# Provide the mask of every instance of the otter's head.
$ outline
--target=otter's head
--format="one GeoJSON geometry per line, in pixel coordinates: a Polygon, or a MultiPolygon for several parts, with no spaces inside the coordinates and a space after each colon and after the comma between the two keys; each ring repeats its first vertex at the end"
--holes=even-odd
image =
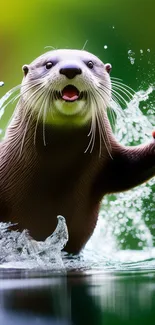
{"type": "Polygon", "coordinates": [[[38,119],[42,119],[45,123],[59,125],[83,125],[95,118],[99,118],[101,113],[105,110],[109,104],[111,97],[111,83],[109,75],[111,68],[111,64],[104,64],[95,56],[85,51],[64,49],[66,50],[56,50],[48,52],[39,57],[29,65],[23,65],[24,77],[22,84],[21,93],[23,99],[26,104],[27,108],[33,110],[34,114],[38,119]]]}

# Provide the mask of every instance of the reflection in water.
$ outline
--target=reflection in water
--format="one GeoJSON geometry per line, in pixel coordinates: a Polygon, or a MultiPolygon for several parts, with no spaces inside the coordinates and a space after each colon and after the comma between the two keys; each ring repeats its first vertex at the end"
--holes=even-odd
{"type": "Polygon", "coordinates": [[[73,273],[64,277],[50,277],[50,273],[47,278],[28,278],[24,279],[24,273],[12,273],[13,276],[18,278],[10,280],[5,278],[9,277],[10,271],[4,277],[0,282],[1,289],[0,292],[0,323],[10,325],[16,322],[16,324],[26,324],[27,321],[30,324],[72,324],[77,325],[124,324],[129,324],[132,320],[132,324],[146,324],[146,321],[150,322],[155,316],[155,273],[143,273],[139,272],[135,273],[115,273],[93,274],[90,276],[78,273],[73,273]],[[20,275],[23,279],[19,279],[20,275]]]}
{"type": "Polygon", "coordinates": [[[149,279],[144,277],[139,273],[136,277],[131,274],[127,276],[120,276],[116,279],[115,277],[108,279],[104,279],[104,283],[101,285],[101,279],[98,278],[92,279],[93,285],[95,281],[95,285],[89,289],[89,290],[95,302],[101,307],[102,311],[116,316],[125,321],[136,317],[138,322],[138,315],[140,312],[140,318],[143,319],[142,313],[150,313],[154,309],[155,297],[155,282],[152,283],[151,274],[149,279]]]}
{"type": "Polygon", "coordinates": [[[71,307],[70,306],[70,298],[68,292],[67,284],[64,278],[56,278],[54,279],[37,279],[15,280],[10,281],[8,280],[3,280],[0,293],[0,303],[1,307],[0,312],[0,321],[5,320],[6,322],[6,318],[13,319],[13,322],[8,324],[13,324],[15,320],[17,324],[22,324],[27,321],[33,324],[33,320],[37,324],[50,324],[69,324],[71,307]],[[10,282],[10,288],[8,287],[10,282]],[[53,323],[51,322],[53,319],[53,323]]]}

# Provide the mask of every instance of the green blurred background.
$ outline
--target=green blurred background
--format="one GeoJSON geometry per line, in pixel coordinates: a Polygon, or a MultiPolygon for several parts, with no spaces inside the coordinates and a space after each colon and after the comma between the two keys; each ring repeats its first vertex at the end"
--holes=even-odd
{"type": "MultiPolygon", "coordinates": [[[[118,77],[123,78],[124,82],[131,85],[135,88],[139,87],[139,82],[143,77],[147,78],[149,73],[154,69],[155,47],[154,33],[155,33],[155,0],[97,0],[93,1],[87,0],[33,0],[21,1],[17,0],[11,1],[0,1],[0,78],[5,81],[5,87],[4,92],[11,87],[21,82],[22,75],[21,68],[23,64],[31,62],[35,57],[46,51],[45,46],[51,46],[58,48],[76,48],[81,49],[87,40],[86,49],[99,56],[103,61],[112,63],[113,67],[113,75],[118,77]],[[135,65],[131,64],[128,58],[128,50],[132,50],[135,54],[135,65]],[[143,49],[143,56],[139,51],[143,49]],[[107,48],[103,48],[106,44],[107,48]]],[[[148,79],[148,82],[152,81],[148,79]]]]}
{"type": "MultiPolygon", "coordinates": [[[[110,62],[113,67],[112,76],[122,78],[123,82],[131,86],[134,90],[141,89],[142,86],[146,87],[154,80],[153,73],[155,74],[155,43],[154,39],[155,29],[155,23],[154,19],[155,11],[155,0],[97,0],[93,1],[87,0],[29,0],[25,1],[13,0],[1,1],[0,4],[0,80],[5,81],[5,87],[0,90],[2,96],[8,90],[21,82],[22,74],[22,65],[26,63],[30,63],[34,58],[47,51],[46,46],[52,46],[56,48],[76,48],[81,49],[87,41],[86,50],[92,52],[101,58],[105,62],[110,62]],[[133,65],[129,59],[128,51],[132,51],[131,56],[136,57],[133,65]]],[[[6,112],[3,118],[2,126],[5,124],[12,109],[6,112]]]]}
{"type": "MultiPolygon", "coordinates": [[[[113,65],[112,76],[117,77],[122,79],[124,83],[130,86],[136,91],[143,89],[147,89],[149,85],[154,83],[155,77],[155,0],[97,0],[93,1],[89,0],[47,0],[7,1],[1,0],[0,5],[0,80],[5,81],[5,86],[0,89],[0,97],[5,94],[8,90],[20,83],[22,78],[22,64],[29,63],[35,58],[50,49],[46,46],[51,46],[55,48],[73,48],[82,49],[85,44],[85,49],[100,57],[105,63],[109,62],[113,65]]],[[[15,106],[11,104],[6,110],[0,123],[0,128],[4,129],[9,118],[15,106]]],[[[153,93],[150,97],[150,104],[154,108],[155,99],[153,93]]],[[[150,215],[151,221],[151,225],[154,225],[154,213],[150,215]]],[[[148,201],[143,203],[148,206],[148,201]]],[[[130,247],[135,248],[132,244],[130,247]]]]}

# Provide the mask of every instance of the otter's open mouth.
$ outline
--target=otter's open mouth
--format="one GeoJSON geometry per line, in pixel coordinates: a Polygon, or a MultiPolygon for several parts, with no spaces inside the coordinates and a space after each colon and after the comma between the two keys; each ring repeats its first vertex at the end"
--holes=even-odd
{"type": "Polygon", "coordinates": [[[66,85],[68,86],[64,87],[62,91],[57,92],[57,98],[63,100],[67,102],[73,102],[77,100],[82,100],[80,99],[86,98],[86,92],[80,92],[75,86],[71,85],[66,85]]]}

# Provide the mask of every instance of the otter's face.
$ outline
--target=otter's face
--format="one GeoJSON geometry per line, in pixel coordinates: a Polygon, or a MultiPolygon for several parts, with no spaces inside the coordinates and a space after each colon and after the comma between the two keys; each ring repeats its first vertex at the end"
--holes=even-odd
{"type": "Polygon", "coordinates": [[[25,65],[23,68],[25,76],[22,83],[22,89],[21,93],[24,100],[29,106],[29,102],[35,113],[39,114],[39,118],[43,118],[45,123],[58,124],[84,124],[92,119],[93,111],[94,109],[105,110],[109,104],[111,96],[111,84],[109,74],[111,67],[109,63],[105,65],[95,56],[85,51],[75,50],[55,50],[46,53],[34,61],[29,65],[25,65]]]}

